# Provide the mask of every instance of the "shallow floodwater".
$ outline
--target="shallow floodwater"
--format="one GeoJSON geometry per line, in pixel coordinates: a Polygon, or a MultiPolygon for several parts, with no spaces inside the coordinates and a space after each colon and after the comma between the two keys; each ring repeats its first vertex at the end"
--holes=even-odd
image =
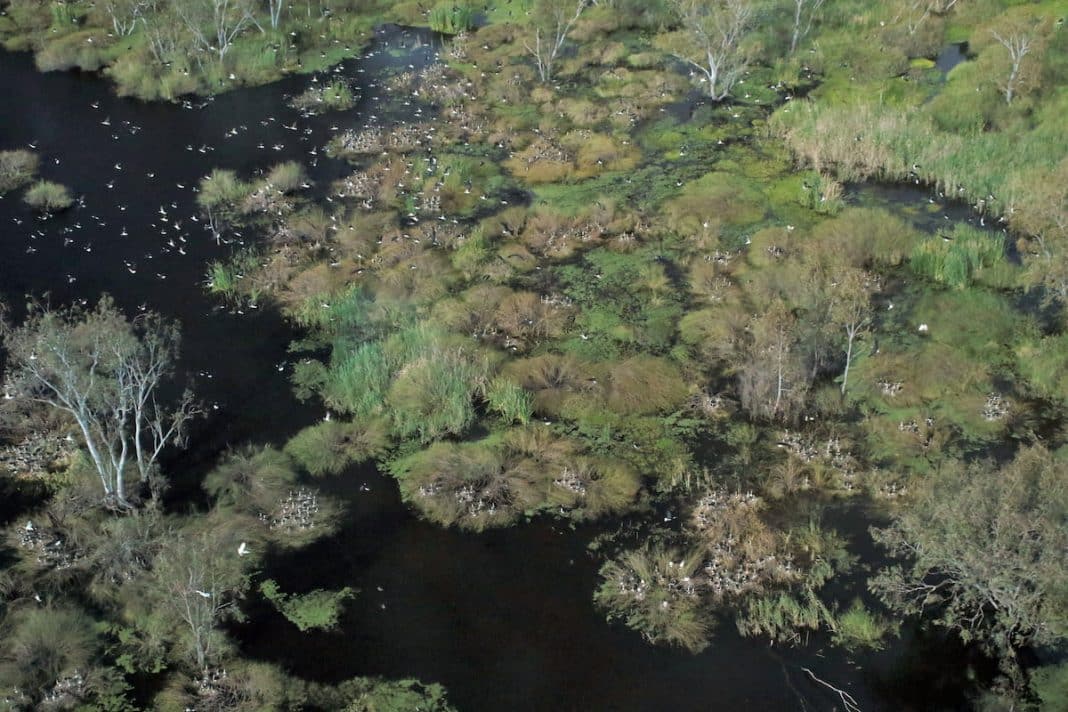
{"type": "MultiPolygon", "coordinates": [[[[252,604],[250,620],[232,631],[247,656],[277,663],[292,673],[324,682],[371,674],[441,682],[461,710],[821,710],[841,708],[837,695],[810,680],[803,667],[854,696],[863,710],[956,708],[963,704],[964,662],[956,648],[910,635],[879,655],[849,656],[815,638],[804,650],[771,649],[762,641],[741,640],[728,622],[701,656],[652,647],[621,625],[607,625],[591,603],[598,561],[585,550],[597,528],[573,530],[548,520],[478,535],[441,530],[417,519],[403,506],[392,481],[365,467],[322,484],[347,502],[346,523],[338,535],[299,552],[269,557],[262,572],[290,591],[351,586],[362,592],[349,604],[338,632],[302,634],[262,602],[252,604]]],[[[17,193],[0,201],[0,296],[18,309],[27,294],[63,303],[110,293],[130,314],[144,307],[181,320],[184,328],[182,369],[194,378],[198,392],[214,408],[194,435],[192,449],[171,458],[166,467],[176,482],[171,505],[180,508],[197,499],[197,479],[226,447],[249,442],[280,442],[322,415],[320,406],[295,402],[290,392],[288,343],[297,334],[269,307],[237,313],[220,307],[202,288],[207,263],[233,248],[217,245],[195,220],[193,185],[214,167],[232,168],[245,175],[289,158],[304,161],[321,187],[346,169],[321,154],[332,132],[373,122],[382,90],[374,85],[386,66],[430,61],[427,37],[392,29],[381,32],[369,56],[342,67],[364,84],[363,101],[352,111],[307,120],[284,106],[284,96],[304,89],[309,78],[293,78],[269,87],[236,91],[196,109],[114,98],[104,80],[73,74],[38,74],[28,55],[0,54],[0,150],[33,145],[42,159],[41,176],[67,184],[85,205],[43,222],[23,207],[17,193]]],[[[855,539],[857,551],[874,556],[863,517],[854,509],[831,523],[855,539]]]]}
{"type": "Polygon", "coordinates": [[[936,58],[936,67],[945,75],[956,66],[962,62],[967,60],[967,43],[952,43],[944,47],[936,58]]]}

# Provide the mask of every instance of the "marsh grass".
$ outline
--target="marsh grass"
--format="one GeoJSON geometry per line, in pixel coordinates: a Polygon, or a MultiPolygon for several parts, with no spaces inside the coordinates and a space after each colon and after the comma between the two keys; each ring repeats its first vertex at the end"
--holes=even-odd
{"type": "Polygon", "coordinates": [[[219,261],[212,261],[208,267],[206,281],[209,291],[231,299],[238,295],[238,281],[237,270],[229,264],[219,261]]]}
{"type": "Polygon", "coordinates": [[[710,645],[713,624],[691,582],[698,577],[702,560],[700,551],[683,552],[675,548],[648,544],[640,549],[626,551],[601,567],[600,574],[603,582],[594,594],[594,601],[606,614],[609,620],[620,620],[651,643],[678,646],[696,654],[710,645]]]}
{"type": "Polygon", "coordinates": [[[490,409],[496,412],[507,422],[511,423],[528,424],[533,416],[533,396],[517,384],[503,377],[496,377],[490,382],[486,392],[486,398],[490,409]]]}
{"type": "Polygon", "coordinates": [[[836,644],[851,651],[860,650],[881,650],[885,647],[887,637],[896,634],[896,627],[891,621],[867,609],[860,600],[855,599],[848,610],[835,616],[833,620],[833,638],[836,644]]]}
{"type": "Polygon", "coordinates": [[[799,644],[804,636],[819,629],[832,619],[833,614],[811,589],[805,589],[798,595],[788,591],[747,599],[736,621],[739,632],[746,637],[763,637],[780,644],[799,644]]]}
{"type": "Polygon", "coordinates": [[[290,100],[290,107],[313,114],[317,114],[330,111],[342,111],[350,109],[356,104],[358,97],[351,86],[344,81],[339,79],[322,86],[316,84],[290,100]]]}
{"type": "Polygon", "coordinates": [[[913,271],[919,275],[954,288],[963,288],[980,279],[983,272],[997,267],[1005,261],[1005,250],[1004,239],[1000,233],[989,233],[958,222],[950,234],[932,237],[918,244],[910,257],[909,264],[913,271]]]}
{"type": "Polygon", "coordinates": [[[469,4],[450,2],[440,2],[431,9],[427,18],[427,23],[433,31],[445,34],[454,35],[474,29],[477,11],[475,7],[469,4]]]}
{"type": "Polygon", "coordinates": [[[390,442],[388,422],[380,417],[350,422],[332,420],[302,429],[286,443],[285,450],[301,467],[314,477],[340,474],[351,464],[370,460],[384,455],[390,442]]]}

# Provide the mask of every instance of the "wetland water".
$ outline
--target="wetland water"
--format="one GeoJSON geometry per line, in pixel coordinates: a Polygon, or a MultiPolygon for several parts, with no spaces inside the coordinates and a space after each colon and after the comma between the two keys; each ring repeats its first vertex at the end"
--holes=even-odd
{"type": "MultiPolygon", "coordinates": [[[[401,504],[394,482],[366,467],[322,484],[347,502],[346,522],[336,536],[294,553],[268,558],[263,571],[290,591],[351,586],[362,591],[347,607],[339,632],[302,634],[266,605],[252,601],[249,622],[232,629],[245,655],[274,662],[305,678],[333,682],[356,675],[412,677],[443,683],[460,710],[819,710],[836,708],[838,696],[810,680],[803,667],[853,694],[863,710],[959,707],[965,665],[953,649],[908,635],[883,654],[851,657],[816,640],[801,650],[770,649],[764,641],[741,639],[726,622],[708,650],[698,656],[646,645],[635,632],[605,622],[592,605],[598,561],[585,550],[597,528],[572,529],[546,520],[479,535],[440,530],[417,519],[401,504]]],[[[149,105],[114,97],[102,79],[74,74],[38,74],[29,55],[0,53],[0,149],[34,146],[41,157],[41,177],[66,183],[85,203],[49,220],[37,220],[15,193],[0,201],[0,297],[18,309],[26,296],[50,293],[53,304],[110,293],[128,313],[153,308],[183,324],[183,370],[195,377],[198,394],[215,407],[193,435],[191,448],[165,464],[175,483],[171,506],[183,507],[196,496],[196,480],[227,446],[251,442],[280,442],[322,415],[319,405],[298,403],[290,393],[287,345],[296,334],[268,307],[239,313],[221,308],[202,288],[207,264],[234,248],[217,244],[195,219],[195,182],[217,166],[247,174],[285,160],[301,160],[320,187],[345,172],[344,164],[327,160],[321,150],[333,132],[386,119],[376,115],[383,91],[375,81],[392,65],[431,61],[427,38],[392,29],[380,32],[368,56],[341,68],[362,83],[362,101],[351,111],[307,119],[285,106],[285,96],[306,88],[308,77],[293,78],[265,88],[235,91],[199,107],[149,105]]],[[[855,511],[832,523],[854,539],[858,551],[872,553],[865,522],[855,511]]]]}

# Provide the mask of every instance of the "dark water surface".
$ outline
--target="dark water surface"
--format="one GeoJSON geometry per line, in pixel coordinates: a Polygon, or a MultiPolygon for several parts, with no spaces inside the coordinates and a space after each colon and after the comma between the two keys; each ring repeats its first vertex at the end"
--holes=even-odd
{"type": "MultiPolygon", "coordinates": [[[[363,592],[349,603],[339,632],[302,634],[267,606],[254,603],[250,622],[233,630],[246,656],[278,663],[294,674],[327,682],[370,673],[442,682],[462,710],[824,710],[841,708],[837,695],[811,681],[802,666],[853,695],[863,710],[960,707],[965,662],[943,643],[909,637],[886,653],[854,659],[815,640],[803,651],[770,649],[764,642],[741,640],[728,622],[708,650],[699,656],[648,646],[632,631],[606,624],[591,604],[598,562],[585,551],[595,528],[573,531],[546,520],[480,536],[442,530],[418,520],[403,506],[392,481],[367,468],[323,484],[349,503],[346,523],[339,535],[301,551],[267,559],[264,572],[290,591],[351,586],[363,592]]],[[[195,377],[198,393],[217,408],[193,436],[193,448],[168,462],[179,502],[193,494],[197,478],[227,446],[250,442],[280,442],[322,415],[320,406],[296,403],[290,392],[287,345],[296,335],[276,312],[266,307],[241,314],[220,308],[202,289],[207,262],[230,253],[193,220],[196,181],[215,167],[233,168],[243,175],[291,158],[303,161],[320,187],[346,171],[342,164],[325,159],[321,149],[333,132],[370,122],[382,90],[372,84],[387,66],[430,61],[430,50],[400,51],[427,40],[394,29],[381,32],[370,56],[342,67],[364,84],[364,98],[355,110],[307,120],[284,106],[284,96],[304,89],[309,79],[296,77],[265,88],[234,91],[201,108],[141,103],[112,97],[106,81],[74,74],[38,74],[29,56],[0,53],[0,150],[35,145],[42,159],[41,176],[67,184],[85,205],[43,222],[23,207],[18,193],[0,200],[0,297],[18,308],[25,296],[50,293],[54,304],[110,293],[130,314],[144,307],[181,320],[184,329],[182,369],[195,377]]],[[[839,525],[863,550],[870,548],[863,517],[844,515],[839,525]]]]}

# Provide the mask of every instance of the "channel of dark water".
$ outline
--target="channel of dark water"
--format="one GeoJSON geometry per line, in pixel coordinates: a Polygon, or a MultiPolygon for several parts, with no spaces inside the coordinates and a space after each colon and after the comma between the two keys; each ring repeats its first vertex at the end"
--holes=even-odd
{"type": "MultiPolygon", "coordinates": [[[[363,592],[349,604],[339,632],[304,635],[267,607],[253,602],[250,621],[232,630],[246,656],[275,662],[294,674],[326,682],[373,674],[441,682],[461,710],[585,710],[832,709],[838,699],[801,672],[803,666],[851,693],[865,710],[954,708],[963,705],[964,665],[944,643],[911,636],[883,654],[851,657],[816,640],[803,650],[772,650],[762,641],[742,640],[726,622],[707,651],[697,656],[650,646],[620,625],[607,625],[591,603],[598,561],[585,550],[597,527],[572,530],[544,519],[503,531],[474,535],[439,529],[416,519],[401,503],[394,483],[367,467],[322,484],[347,502],[346,524],[337,535],[300,552],[268,558],[263,571],[289,590],[351,586],[363,592]]],[[[192,448],[166,463],[176,484],[173,507],[196,501],[196,481],[226,447],[247,442],[281,442],[322,414],[318,405],[297,403],[290,393],[287,345],[296,335],[276,312],[267,307],[240,314],[221,308],[202,288],[207,262],[229,253],[196,224],[193,185],[214,167],[232,168],[244,175],[289,158],[317,164],[310,171],[320,186],[345,172],[344,164],[327,160],[320,150],[333,132],[370,123],[383,90],[374,81],[389,66],[430,61],[429,37],[391,28],[380,33],[368,56],[341,68],[363,84],[363,101],[352,111],[309,119],[284,106],[284,96],[304,89],[309,79],[295,77],[268,87],[231,92],[199,109],[119,99],[100,78],[73,74],[39,74],[28,55],[0,53],[0,149],[34,145],[42,159],[41,176],[64,183],[84,199],[84,206],[41,222],[13,194],[0,201],[0,297],[17,308],[27,295],[50,293],[54,303],[96,299],[106,291],[130,314],[144,307],[181,320],[184,330],[182,370],[194,376],[200,396],[217,407],[193,435],[192,448]]],[[[871,548],[864,517],[846,512],[836,524],[865,552],[871,548]]]]}

